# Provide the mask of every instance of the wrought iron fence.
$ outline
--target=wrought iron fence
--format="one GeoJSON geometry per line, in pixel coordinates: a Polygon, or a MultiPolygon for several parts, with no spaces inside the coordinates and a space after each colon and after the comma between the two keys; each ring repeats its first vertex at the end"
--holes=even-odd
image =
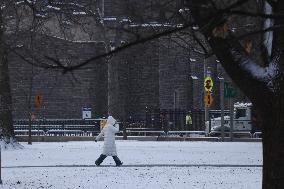
{"type": "MultiPolygon", "coordinates": [[[[44,120],[37,120],[31,121],[31,134],[34,136],[40,136],[44,135],[49,136],[93,136],[99,132],[100,132],[100,120],[98,119],[80,120],[82,119],[46,119],[44,120]]],[[[28,135],[29,127],[29,120],[14,120],[14,125],[15,135],[28,135]]]]}
{"type": "Polygon", "coordinates": [[[146,112],[146,117],[145,124],[146,128],[156,128],[160,130],[162,130],[166,132],[171,131],[204,131],[205,127],[204,122],[204,110],[194,110],[188,111],[180,109],[169,110],[161,109],[148,109],[146,112]],[[186,121],[186,115],[190,115],[192,119],[192,124],[187,126],[186,121]]]}

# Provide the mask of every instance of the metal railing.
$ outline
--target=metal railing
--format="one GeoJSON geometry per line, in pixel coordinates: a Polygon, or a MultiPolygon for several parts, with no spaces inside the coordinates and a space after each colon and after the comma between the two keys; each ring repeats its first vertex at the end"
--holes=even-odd
{"type": "Polygon", "coordinates": [[[256,132],[253,134],[253,138],[262,138],[262,132],[256,132]]]}
{"type": "MultiPolygon", "coordinates": [[[[43,120],[36,120],[31,122],[31,135],[34,136],[93,136],[100,132],[100,128],[99,123],[100,119],[80,120],[82,119],[47,119],[43,120]]],[[[15,135],[18,136],[24,136],[29,134],[29,120],[14,120],[14,127],[15,135]]]]}
{"type": "MultiPolygon", "coordinates": [[[[253,136],[250,132],[240,131],[235,131],[233,132],[232,133],[234,138],[252,138],[253,136]]],[[[220,137],[222,132],[220,131],[211,131],[209,134],[209,136],[214,137],[220,137]]],[[[230,136],[230,132],[224,132],[225,136],[228,137],[230,136]]]]}
{"type": "MultiPolygon", "coordinates": [[[[46,133],[42,130],[31,130],[31,135],[34,136],[44,136],[45,134],[46,133]]],[[[27,135],[29,134],[29,130],[14,130],[16,136],[20,136],[27,135]]]]}
{"type": "Polygon", "coordinates": [[[49,136],[85,136],[85,132],[81,130],[50,130],[46,132],[46,135],[49,136]]]}
{"type": "Polygon", "coordinates": [[[175,135],[185,137],[205,137],[206,134],[205,131],[170,131],[166,134],[169,135],[175,135]]]}

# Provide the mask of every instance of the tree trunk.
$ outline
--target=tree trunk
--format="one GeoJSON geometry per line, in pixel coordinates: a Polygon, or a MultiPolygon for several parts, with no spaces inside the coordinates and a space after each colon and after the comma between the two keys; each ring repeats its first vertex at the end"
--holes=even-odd
{"type": "MultiPolygon", "coordinates": [[[[12,104],[10,87],[9,78],[8,63],[7,58],[7,54],[0,49],[0,127],[2,130],[2,134],[5,138],[9,139],[10,137],[14,137],[14,133],[12,117],[12,104]]],[[[2,48],[1,45],[0,48],[2,48]]]]}
{"type": "MultiPolygon", "coordinates": [[[[265,108],[261,108],[261,112],[263,119],[263,185],[263,189],[280,189],[284,188],[284,53],[284,39],[283,30],[275,30],[273,36],[273,45],[272,58],[277,58],[278,71],[277,76],[274,80],[275,90],[269,101],[272,101],[272,105],[269,109],[265,108]]],[[[275,5],[273,12],[276,14],[283,14],[284,8],[284,0],[279,0],[275,5]]],[[[275,25],[284,26],[284,19],[275,19],[275,25]]],[[[264,101],[268,101],[270,99],[264,99],[264,101]]]]}
{"type": "Polygon", "coordinates": [[[0,131],[1,135],[7,143],[9,143],[11,137],[14,137],[14,132],[12,116],[12,101],[10,88],[9,73],[8,66],[7,53],[6,48],[4,44],[4,33],[3,28],[4,30],[2,19],[2,15],[0,10],[0,131]]]}
{"type": "Polygon", "coordinates": [[[275,100],[275,106],[269,110],[265,109],[262,109],[261,114],[263,125],[263,185],[262,189],[280,189],[284,188],[284,115],[284,98],[282,97],[279,99],[275,100]]]}
{"type": "MultiPolygon", "coordinates": [[[[284,188],[284,168],[283,164],[284,160],[284,100],[283,74],[283,70],[280,65],[283,65],[283,56],[280,55],[278,63],[280,69],[277,78],[274,82],[275,85],[274,92],[270,89],[262,82],[254,78],[243,69],[239,67],[239,63],[235,61],[231,54],[229,49],[233,46],[237,48],[240,47],[234,39],[229,39],[211,38],[209,41],[210,45],[226,71],[242,91],[249,97],[260,116],[263,135],[263,189],[280,189],[284,188]]],[[[281,49],[279,45],[277,49],[283,52],[283,44],[281,49]]],[[[277,41],[281,41],[279,38],[277,41]]],[[[277,32],[275,34],[277,37],[277,32]]]]}
{"type": "Polygon", "coordinates": [[[284,188],[284,168],[283,164],[284,160],[284,99],[284,88],[282,87],[283,79],[283,74],[278,78],[276,86],[278,86],[277,92],[272,92],[261,82],[251,77],[242,69],[238,67],[238,62],[235,62],[228,52],[229,46],[227,46],[228,42],[235,43],[229,40],[217,39],[212,38],[209,42],[214,52],[227,72],[242,91],[249,97],[260,116],[263,135],[263,189],[280,189],[284,188]]]}
{"type": "MultiPolygon", "coordinates": [[[[206,9],[208,14],[203,17],[198,8],[193,8],[192,12],[196,22],[204,29],[203,34],[209,39],[209,43],[214,53],[220,61],[222,65],[231,78],[252,102],[257,111],[260,116],[263,135],[263,178],[262,189],[280,189],[284,188],[284,60],[283,56],[284,48],[284,39],[283,30],[278,30],[274,31],[272,59],[276,58],[276,63],[279,69],[276,77],[273,81],[273,88],[269,88],[265,82],[257,79],[251,75],[248,71],[241,66],[240,60],[236,59],[232,53],[232,49],[238,51],[238,56],[248,60],[248,56],[243,52],[243,48],[238,40],[231,35],[218,37],[211,36],[213,30],[216,26],[220,26],[219,21],[220,17],[216,17],[216,19],[211,20],[215,13],[210,16],[207,16],[211,12],[206,9]],[[212,21],[209,23],[208,19],[212,21]]],[[[273,12],[276,14],[282,14],[284,9],[284,0],[278,0],[275,5],[273,12]]],[[[192,0],[194,7],[200,7],[205,4],[210,5],[210,1],[206,1],[192,0]]],[[[275,20],[275,25],[282,26],[284,25],[283,17],[275,20]]]]}

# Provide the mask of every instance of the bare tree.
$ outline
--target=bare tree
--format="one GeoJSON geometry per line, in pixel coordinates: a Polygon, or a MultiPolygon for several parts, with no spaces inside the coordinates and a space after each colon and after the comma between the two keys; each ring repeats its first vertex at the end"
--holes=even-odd
{"type": "MultiPolygon", "coordinates": [[[[284,187],[283,171],[284,143],[283,137],[284,133],[284,120],[283,116],[284,110],[284,101],[283,97],[284,93],[283,33],[284,19],[283,15],[284,1],[276,0],[237,0],[233,1],[225,0],[207,0],[203,1],[197,0],[184,0],[181,9],[175,7],[172,9],[174,1],[168,1],[164,3],[149,3],[155,7],[153,13],[160,12],[160,14],[152,14],[154,20],[160,16],[164,18],[159,22],[163,22],[161,26],[169,25],[172,27],[159,27],[163,29],[157,29],[156,25],[161,23],[150,23],[146,26],[154,32],[145,32],[145,24],[143,20],[150,22],[148,14],[140,13],[142,9],[139,6],[140,11],[133,11],[132,14],[142,14],[141,19],[137,19],[130,23],[133,27],[128,27],[130,24],[122,24],[115,28],[132,35],[132,38],[121,46],[116,44],[115,48],[110,48],[110,51],[91,58],[75,65],[65,65],[59,59],[52,57],[45,56],[52,64],[48,66],[62,69],[65,73],[82,67],[95,60],[115,54],[136,45],[168,35],[184,31],[197,34],[203,34],[204,37],[193,37],[198,43],[204,51],[207,56],[214,55],[217,57],[226,71],[235,83],[253,103],[261,119],[263,135],[263,189],[272,188],[279,189],[284,187]],[[240,27],[240,23],[246,23],[248,18],[257,18],[255,22],[257,26],[250,27],[246,26],[238,32],[233,32],[240,27]],[[253,5],[261,7],[258,11],[253,11],[246,9],[247,3],[252,3],[253,5]],[[259,38],[253,39],[254,35],[261,35],[260,39],[264,39],[268,42],[264,45],[259,45],[259,38]],[[258,49],[257,46],[266,47],[258,49]],[[273,25],[269,24],[273,21],[273,25]]],[[[5,50],[2,39],[0,52],[2,62],[5,62],[5,50]]],[[[68,6],[60,4],[61,8],[59,9],[59,5],[48,8],[58,11],[68,6]]],[[[3,30],[0,33],[3,39],[3,30]]],[[[10,89],[6,85],[5,90],[10,89]]],[[[127,6],[132,6],[128,2],[127,6]]],[[[9,112],[9,108],[4,109],[9,112]]],[[[120,31],[117,35],[121,35],[120,31]]]]}
{"type": "MultiPolygon", "coordinates": [[[[284,153],[284,142],[283,138],[284,134],[284,120],[283,116],[284,110],[284,69],[283,54],[284,48],[283,44],[284,14],[284,1],[276,0],[259,1],[251,0],[240,0],[230,1],[208,0],[204,1],[196,0],[185,0],[183,3],[184,8],[172,10],[173,15],[170,11],[165,15],[172,15],[166,18],[174,18],[176,26],[165,29],[157,30],[151,34],[143,35],[143,29],[135,33],[132,27],[133,40],[123,45],[112,49],[108,53],[93,57],[74,66],[61,67],[64,71],[69,71],[80,68],[93,61],[122,51],[136,45],[168,35],[183,31],[189,31],[197,34],[201,34],[205,37],[193,37],[202,48],[206,56],[215,55],[234,82],[252,102],[256,109],[260,117],[263,135],[263,189],[279,189],[284,187],[284,167],[283,163],[284,153]]],[[[120,29],[129,33],[129,29],[124,26],[120,29]]],[[[63,65],[57,60],[52,60],[58,65],[63,65]]],[[[143,24],[139,25],[139,21],[135,24],[143,28],[143,24]]],[[[156,10],[163,9],[163,7],[156,7],[156,10]]]]}
{"type": "MultiPolygon", "coordinates": [[[[39,48],[38,42],[43,35],[54,36],[66,40],[74,40],[82,38],[92,39],[94,35],[93,33],[94,27],[100,24],[100,14],[96,6],[96,1],[92,0],[79,1],[77,0],[56,1],[36,0],[30,1],[26,0],[22,1],[9,1],[3,0],[0,4],[0,66],[0,100],[1,104],[0,109],[0,126],[2,130],[1,134],[7,143],[10,143],[10,138],[14,138],[14,134],[12,114],[12,99],[10,87],[9,70],[9,63],[8,54],[12,53],[22,60],[27,64],[26,68],[31,68],[32,76],[33,74],[33,69],[38,68],[44,69],[46,70],[60,67],[60,66],[47,61],[42,58],[45,54],[42,46],[39,48]]],[[[28,119],[30,119],[33,101],[32,99],[33,77],[31,76],[28,103],[29,110],[28,119]]],[[[58,59],[56,52],[53,58],[58,59]]]]}
{"type": "Polygon", "coordinates": [[[4,33],[6,28],[4,24],[3,14],[4,4],[1,3],[0,6],[0,119],[1,139],[3,136],[3,138],[6,143],[10,143],[10,137],[11,139],[14,135],[12,116],[12,103],[10,87],[9,70],[8,71],[7,49],[5,45],[5,40],[4,33]]]}
{"type": "Polygon", "coordinates": [[[237,85],[252,102],[260,116],[263,135],[263,189],[279,189],[284,187],[284,167],[283,163],[284,153],[284,142],[283,138],[284,134],[284,121],[283,117],[284,109],[284,86],[283,33],[284,26],[283,19],[284,1],[250,1],[240,0],[233,3],[229,0],[220,7],[220,1],[192,1],[188,3],[192,8],[192,16],[200,28],[200,31],[204,34],[214,53],[219,60],[226,71],[237,85]],[[266,22],[263,28],[245,33],[241,36],[237,36],[232,30],[233,29],[229,26],[233,24],[231,19],[236,15],[241,16],[243,21],[247,18],[263,18],[262,22],[266,22]],[[253,42],[252,34],[258,34],[265,35],[266,42],[265,45],[267,54],[263,52],[258,52],[263,58],[258,58],[252,54],[252,47],[241,37],[250,36],[253,42]],[[262,2],[264,6],[262,12],[245,11],[250,2],[257,6],[262,2]],[[267,24],[268,19],[273,19],[274,25],[267,24]]]}

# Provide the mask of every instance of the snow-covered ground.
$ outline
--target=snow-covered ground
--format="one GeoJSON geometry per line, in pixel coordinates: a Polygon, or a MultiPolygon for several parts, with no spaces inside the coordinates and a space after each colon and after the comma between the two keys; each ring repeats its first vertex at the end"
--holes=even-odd
{"type": "Polygon", "coordinates": [[[94,166],[94,162],[101,152],[103,143],[85,142],[49,143],[33,143],[33,145],[27,145],[23,143],[25,149],[17,150],[8,150],[2,151],[2,178],[3,184],[0,189],[31,189],[42,188],[65,189],[77,189],[81,188],[88,189],[113,188],[117,189],[140,188],[150,189],[169,188],[182,189],[187,188],[208,189],[227,189],[232,188],[236,189],[243,188],[257,189],[261,188],[262,174],[262,147],[261,143],[213,142],[153,142],[131,141],[117,141],[117,146],[119,158],[125,163],[122,167],[115,167],[112,158],[108,157],[103,163],[101,167],[94,166]]]}

